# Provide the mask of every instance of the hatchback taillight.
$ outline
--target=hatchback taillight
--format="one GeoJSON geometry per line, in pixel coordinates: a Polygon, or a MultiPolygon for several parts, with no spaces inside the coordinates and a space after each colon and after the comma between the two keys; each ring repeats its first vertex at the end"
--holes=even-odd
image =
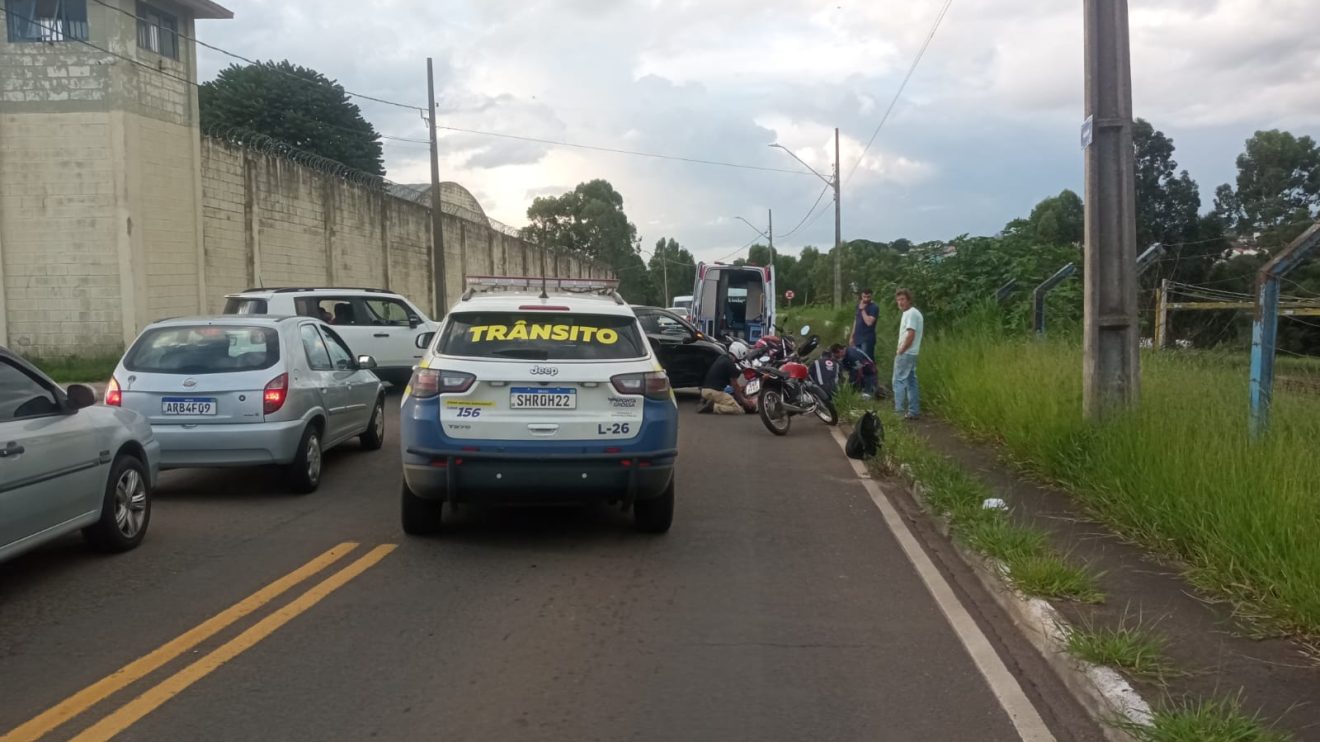
{"type": "Polygon", "coordinates": [[[122,406],[122,394],[120,386],[117,380],[113,376],[107,386],[104,402],[108,406],[122,406]]]}
{"type": "Polygon", "coordinates": [[[417,369],[414,373],[410,382],[412,396],[416,398],[427,398],[448,393],[462,393],[470,389],[476,379],[474,375],[461,372],[432,369],[417,369]]]}
{"type": "Polygon", "coordinates": [[[276,377],[266,384],[263,394],[263,414],[269,415],[279,411],[287,399],[288,391],[288,373],[283,373],[276,377]]]}
{"type": "Polygon", "coordinates": [[[647,372],[649,373],[628,374],[616,376],[611,379],[611,383],[620,394],[633,395],[644,395],[648,398],[660,400],[668,399],[670,395],[670,383],[666,373],[662,372],[647,372]]]}

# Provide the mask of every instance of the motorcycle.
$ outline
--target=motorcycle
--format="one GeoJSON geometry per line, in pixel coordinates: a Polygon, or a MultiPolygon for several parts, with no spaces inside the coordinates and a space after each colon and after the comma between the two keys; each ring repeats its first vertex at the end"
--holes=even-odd
{"type": "MultiPolygon", "coordinates": [[[[807,365],[802,361],[820,346],[820,337],[812,335],[800,348],[788,337],[777,338],[780,342],[768,342],[755,349],[744,365],[744,377],[748,379],[746,394],[758,393],[757,407],[762,422],[771,433],[782,437],[789,432],[792,417],[799,415],[814,415],[830,426],[838,424],[838,413],[825,391],[811,380],[807,365]]],[[[806,337],[810,332],[810,326],[804,326],[800,334],[806,337]]]]}

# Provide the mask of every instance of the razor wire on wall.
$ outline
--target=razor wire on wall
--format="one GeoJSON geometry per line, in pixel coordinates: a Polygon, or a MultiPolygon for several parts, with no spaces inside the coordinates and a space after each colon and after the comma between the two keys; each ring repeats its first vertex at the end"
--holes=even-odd
{"type": "MultiPolygon", "coordinates": [[[[317,172],[325,174],[345,182],[413,202],[427,208],[431,207],[429,190],[393,182],[384,177],[352,168],[337,161],[299,148],[291,144],[242,127],[218,126],[203,127],[203,133],[210,138],[257,153],[280,157],[317,172]]],[[[523,231],[500,222],[461,204],[442,200],[441,212],[478,225],[488,227],[507,236],[533,242],[523,231]]]]}

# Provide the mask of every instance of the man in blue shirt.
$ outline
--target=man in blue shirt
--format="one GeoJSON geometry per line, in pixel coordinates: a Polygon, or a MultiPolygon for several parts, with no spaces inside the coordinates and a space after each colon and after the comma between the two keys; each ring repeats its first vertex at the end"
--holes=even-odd
{"type": "Polygon", "coordinates": [[[875,358],[876,330],[876,324],[878,320],[879,308],[873,301],[873,292],[867,287],[860,292],[860,298],[855,315],[853,328],[850,334],[849,345],[863,352],[869,358],[875,358]]]}

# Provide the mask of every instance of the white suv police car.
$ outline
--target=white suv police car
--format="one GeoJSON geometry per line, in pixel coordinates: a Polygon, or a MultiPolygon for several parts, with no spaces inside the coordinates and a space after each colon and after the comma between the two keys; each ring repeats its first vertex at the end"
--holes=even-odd
{"type": "Polygon", "coordinates": [[[673,391],[632,310],[612,289],[616,282],[586,279],[547,279],[555,295],[547,295],[539,278],[469,278],[465,297],[452,308],[403,394],[400,437],[403,451],[402,524],[408,534],[436,533],[442,526],[442,506],[469,502],[522,503],[604,501],[632,509],[638,530],[653,533],[667,532],[672,522],[678,417],[673,391]]]}

